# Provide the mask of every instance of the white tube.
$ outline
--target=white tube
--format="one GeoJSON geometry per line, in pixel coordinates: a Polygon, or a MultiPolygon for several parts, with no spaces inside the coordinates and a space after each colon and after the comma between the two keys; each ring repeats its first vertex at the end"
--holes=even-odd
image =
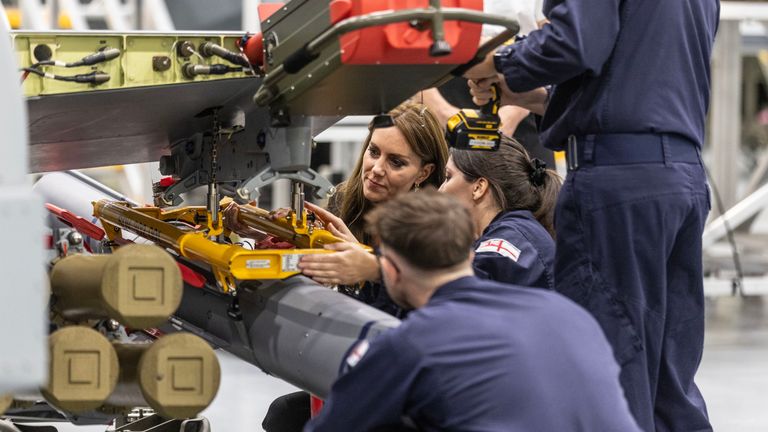
{"type": "Polygon", "coordinates": [[[71,171],[69,172],[56,172],[44,175],[33,185],[33,190],[40,194],[46,202],[69,211],[92,222],[97,223],[97,219],[93,217],[93,209],[92,202],[104,199],[133,202],[118,192],[113,190],[78,172],[71,171]]]}

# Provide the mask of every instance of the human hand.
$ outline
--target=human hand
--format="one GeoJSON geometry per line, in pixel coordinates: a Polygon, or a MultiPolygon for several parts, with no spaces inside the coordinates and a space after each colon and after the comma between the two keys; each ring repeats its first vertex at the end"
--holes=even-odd
{"type": "Polygon", "coordinates": [[[526,109],[536,114],[542,115],[546,109],[548,95],[546,90],[542,87],[526,92],[517,93],[512,91],[507,85],[503,76],[499,74],[495,77],[474,81],[469,80],[470,93],[473,97],[473,102],[479,105],[485,105],[493,97],[492,86],[497,83],[501,91],[500,98],[500,103],[502,106],[509,105],[515,105],[526,109]]]}
{"type": "Polygon", "coordinates": [[[477,80],[469,80],[468,84],[474,103],[479,106],[483,106],[490,102],[492,98],[497,97],[501,98],[503,94],[503,88],[502,89],[503,79],[498,78],[498,74],[494,76],[477,80]],[[494,85],[498,85],[499,89],[502,90],[501,94],[497,95],[495,94],[494,85]]]}
{"type": "Polygon", "coordinates": [[[324,224],[326,229],[336,237],[347,242],[357,243],[358,241],[351,231],[341,218],[340,218],[329,211],[321,207],[305,201],[305,206],[314,213],[319,220],[324,224]]]}
{"type": "Polygon", "coordinates": [[[261,231],[241,223],[238,218],[239,212],[239,205],[231,201],[223,211],[223,223],[225,227],[243,237],[251,238],[257,241],[261,241],[269,237],[269,235],[261,231]]]}
{"type": "Polygon", "coordinates": [[[463,76],[470,80],[480,80],[496,76],[498,74],[494,62],[494,56],[495,50],[486,55],[486,56],[481,62],[471,67],[471,68],[464,72],[463,76]]]}
{"type": "Polygon", "coordinates": [[[337,251],[330,254],[314,254],[304,255],[299,262],[298,267],[304,275],[308,276],[317,282],[326,285],[348,285],[367,280],[377,280],[379,276],[379,265],[375,256],[364,249],[358,243],[340,242],[326,245],[325,249],[337,251]]]}
{"type": "Polygon", "coordinates": [[[272,220],[280,219],[286,217],[291,213],[292,209],[288,208],[279,208],[277,209],[269,212],[269,218],[272,220]]]}

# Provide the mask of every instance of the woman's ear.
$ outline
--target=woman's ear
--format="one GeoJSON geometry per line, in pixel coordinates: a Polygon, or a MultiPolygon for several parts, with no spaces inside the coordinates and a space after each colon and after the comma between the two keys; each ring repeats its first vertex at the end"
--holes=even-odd
{"type": "Polygon", "coordinates": [[[487,178],[480,177],[473,182],[472,197],[474,201],[479,201],[486,194],[489,189],[489,184],[487,178]]]}
{"type": "Polygon", "coordinates": [[[415,181],[415,184],[420,184],[424,182],[433,172],[435,168],[435,164],[433,163],[428,163],[423,166],[420,171],[415,181]]]}

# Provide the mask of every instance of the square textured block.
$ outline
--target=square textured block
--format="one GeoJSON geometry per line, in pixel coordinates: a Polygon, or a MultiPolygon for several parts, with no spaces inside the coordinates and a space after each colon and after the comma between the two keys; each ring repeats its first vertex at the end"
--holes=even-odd
{"type": "Polygon", "coordinates": [[[197,394],[203,394],[203,359],[191,357],[168,357],[168,363],[171,373],[171,378],[170,382],[171,386],[170,391],[175,392],[188,394],[192,393],[197,394]]]}
{"type": "Polygon", "coordinates": [[[132,282],[132,293],[131,300],[135,302],[163,302],[163,294],[164,270],[161,268],[139,267],[132,267],[128,270],[130,279],[132,282]]]}
{"type": "Polygon", "coordinates": [[[72,351],[64,351],[64,363],[67,367],[66,380],[66,384],[70,386],[77,387],[97,389],[100,384],[101,367],[100,363],[101,357],[100,352],[96,351],[72,351]]]}

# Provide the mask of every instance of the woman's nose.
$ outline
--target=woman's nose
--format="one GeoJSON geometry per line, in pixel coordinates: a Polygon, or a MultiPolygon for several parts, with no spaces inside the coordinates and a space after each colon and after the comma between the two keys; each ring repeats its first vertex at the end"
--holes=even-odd
{"type": "Polygon", "coordinates": [[[375,161],[375,162],[372,168],[372,173],[377,176],[381,176],[385,175],[386,170],[385,169],[385,163],[384,158],[380,158],[375,161]]]}

